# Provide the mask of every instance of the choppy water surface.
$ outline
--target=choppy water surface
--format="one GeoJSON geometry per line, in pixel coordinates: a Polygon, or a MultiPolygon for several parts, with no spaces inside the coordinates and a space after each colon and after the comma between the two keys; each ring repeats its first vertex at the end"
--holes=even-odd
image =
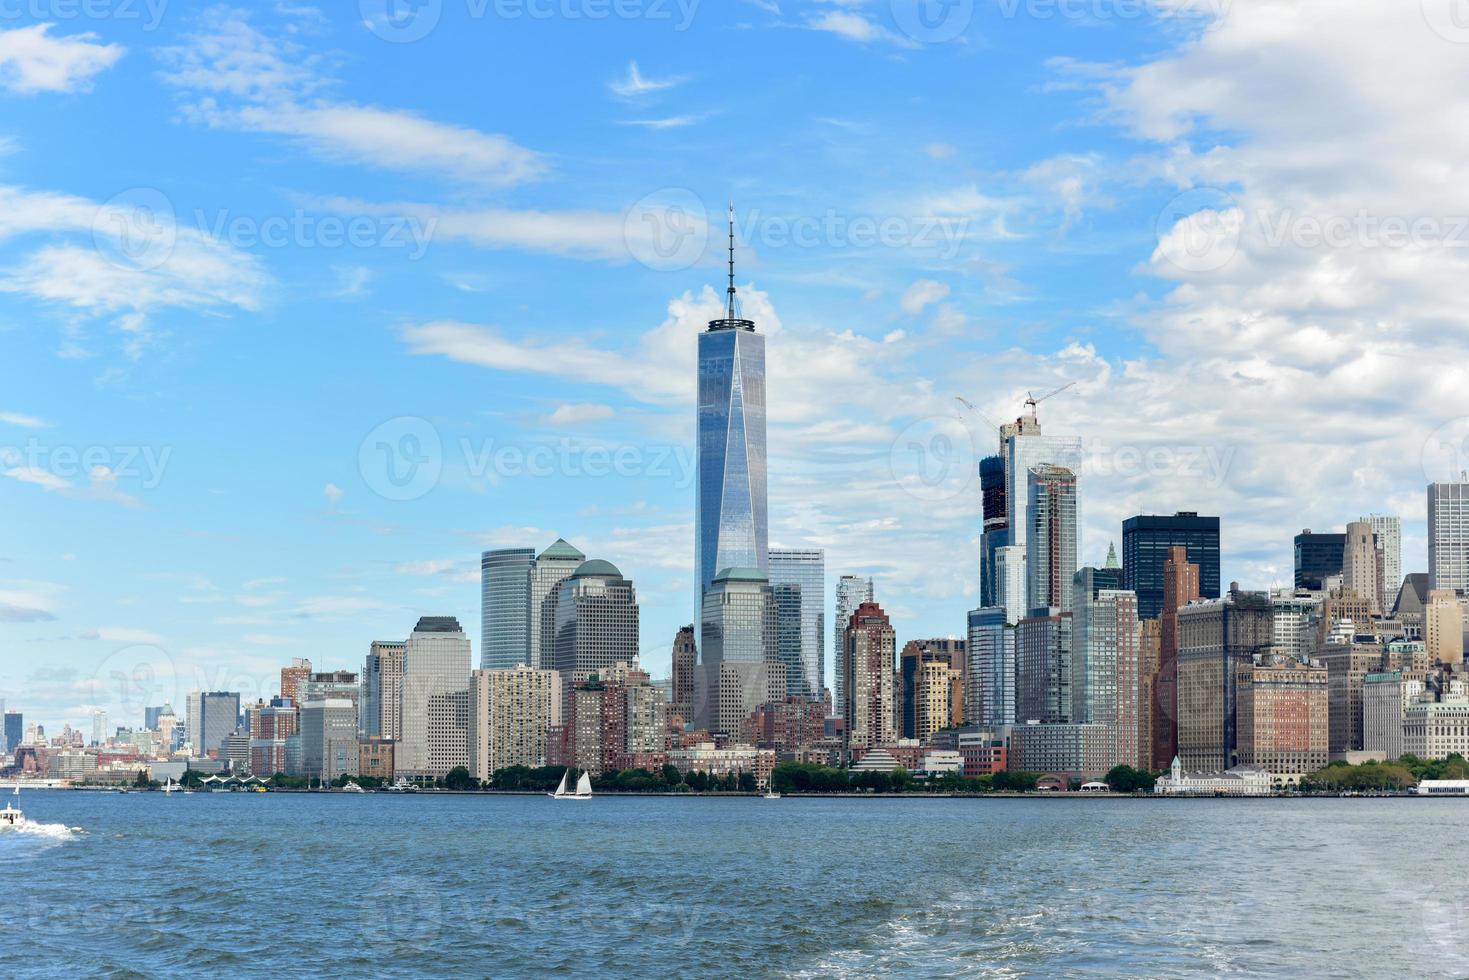
{"type": "Polygon", "coordinates": [[[40,829],[0,835],[1,975],[517,976],[550,971],[634,976],[1051,975],[1205,976],[1226,972],[1291,976],[1469,975],[1469,878],[1458,850],[1469,820],[1469,800],[812,800],[609,798],[566,804],[539,797],[33,793],[21,804],[40,829]]]}

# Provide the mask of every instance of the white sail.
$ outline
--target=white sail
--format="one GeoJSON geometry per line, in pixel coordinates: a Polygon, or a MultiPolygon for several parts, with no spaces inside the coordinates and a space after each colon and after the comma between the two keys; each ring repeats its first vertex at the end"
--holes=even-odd
{"type": "Polygon", "coordinates": [[[567,773],[563,771],[563,775],[558,786],[553,795],[558,798],[563,797],[567,795],[567,773]]]}
{"type": "Polygon", "coordinates": [[[590,797],[592,794],[592,787],[590,777],[586,772],[582,772],[577,784],[576,795],[579,797],[590,797]]]}

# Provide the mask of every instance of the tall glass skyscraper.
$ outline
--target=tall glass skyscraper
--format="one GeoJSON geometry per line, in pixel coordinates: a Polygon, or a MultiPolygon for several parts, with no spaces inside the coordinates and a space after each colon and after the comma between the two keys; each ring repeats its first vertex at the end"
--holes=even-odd
{"type": "Polygon", "coordinates": [[[702,618],[702,598],[718,572],[730,568],[756,568],[768,573],[768,545],[765,342],[752,321],[737,317],[733,268],[733,214],[731,209],[730,272],[727,317],[710,322],[698,339],[697,437],[698,461],[696,541],[696,610],[702,618]]]}
{"type": "Polygon", "coordinates": [[[837,717],[845,717],[847,691],[846,686],[845,641],[846,630],[853,614],[864,603],[874,602],[874,587],[872,578],[845,575],[840,578],[836,588],[836,600],[835,619],[833,626],[835,673],[833,693],[834,699],[833,709],[837,717]]]}
{"type": "Polygon", "coordinates": [[[1469,481],[1448,483],[1431,483],[1427,489],[1428,517],[1427,525],[1429,561],[1430,589],[1454,589],[1460,596],[1469,595],[1469,481]]]}
{"type": "Polygon", "coordinates": [[[787,669],[787,693],[791,696],[820,699],[825,675],[824,640],[824,550],[774,550],[769,551],[769,575],[776,597],[780,657],[787,669]]]}
{"type": "Polygon", "coordinates": [[[513,548],[483,552],[481,561],[482,608],[480,666],[486,669],[511,669],[518,665],[531,663],[528,644],[528,612],[531,567],[535,559],[535,550],[530,548],[513,548]]]}
{"type": "Polygon", "coordinates": [[[1201,598],[1218,598],[1220,594],[1220,519],[1216,516],[1202,516],[1195,512],[1179,512],[1173,515],[1137,515],[1123,521],[1123,586],[1136,593],[1139,619],[1156,619],[1161,615],[1163,604],[1163,566],[1170,549],[1175,546],[1186,547],[1188,561],[1199,566],[1199,589],[1201,598]]]}

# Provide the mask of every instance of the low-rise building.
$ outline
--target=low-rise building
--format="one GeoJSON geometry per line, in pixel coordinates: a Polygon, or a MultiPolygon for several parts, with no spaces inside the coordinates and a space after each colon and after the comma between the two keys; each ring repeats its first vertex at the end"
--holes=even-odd
{"type": "Polygon", "coordinates": [[[1033,722],[1014,726],[1011,732],[1006,766],[1012,771],[1065,774],[1088,778],[1104,775],[1111,768],[1112,748],[1112,732],[1109,726],[1098,724],[1041,724],[1033,722]]]}
{"type": "Polygon", "coordinates": [[[1257,767],[1238,766],[1222,772],[1203,772],[1185,773],[1179,760],[1175,758],[1170,774],[1159,778],[1155,784],[1154,792],[1159,795],[1186,796],[1267,796],[1273,792],[1273,781],[1270,773],[1257,767]]]}
{"type": "Polygon", "coordinates": [[[1404,709],[1403,732],[1404,753],[1428,760],[1442,759],[1455,752],[1469,759],[1469,699],[1452,697],[1441,701],[1419,701],[1411,703],[1404,709]]]}

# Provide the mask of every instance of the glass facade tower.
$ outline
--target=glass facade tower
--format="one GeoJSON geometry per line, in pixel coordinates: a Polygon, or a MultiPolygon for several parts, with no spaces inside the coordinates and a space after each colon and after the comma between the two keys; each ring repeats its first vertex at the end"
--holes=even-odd
{"type": "Polygon", "coordinates": [[[1186,547],[1188,561],[1199,566],[1199,591],[1202,598],[1218,598],[1220,594],[1220,519],[1216,516],[1202,516],[1194,512],[1180,512],[1173,515],[1137,515],[1123,521],[1123,551],[1124,587],[1136,593],[1139,619],[1156,619],[1161,615],[1163,606],[1163,565],[1172,546],[1186,547]]]}
{"type": "Polygon", "coordinates": [[[776,593],[780,658],[787,668],[787,695],[817,700],[821,698],[825,673],[824,640],[824,551],[774,549],[769,552],[769,576],[776,593]]]}
{"type": "Polygon", "coordinates": [[[530,663],[528,640],[528,620],[530,571],[535,558],[535,550],[530,548],[513,548],[483,552],[481,559],[482,610],[480,661],[481,668],[496,669],[511,669],[518,665],[530,663]]]}

